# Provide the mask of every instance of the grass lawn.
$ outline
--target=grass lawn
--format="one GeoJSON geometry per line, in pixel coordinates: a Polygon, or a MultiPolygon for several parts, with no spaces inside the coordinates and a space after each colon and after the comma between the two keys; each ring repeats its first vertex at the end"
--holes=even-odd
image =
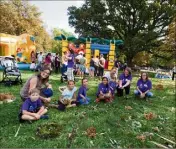
{"type": "MultiPolygon", "coordinates": [[[[150,102],[145,101],[143,100],[135,99],[133,93],[136,87],[137,77],[133,77],[133,81],[132,81],[130,98],[128,100],[116,97],[113,103],[103,104],[105,103],[96,104],[94,101],[97,88],[99,81],[89,80],[89,89],[87,94],[92,99],[90,105],[68,109],[64,112],[61,112],[56,109],[49,109],[48,116],[49,114],[49,120],[41,120],[37,121],[32,124],[22,123],[18,134],[15,138],[15,135],[19,127],[18,114],[21,103],[19,93],[21,86],[19,85],[10,87],[6,87],[0,84],[0,92],[11,92],[16,96],[16,100],[11,103],[0,104],[0,145],[3,148],[116,148],[120,147],[125,148],[153,148],[157,146],[149,141],[154,141],[163,144],[167,142],[156,135],[156,133],[169,139],[175,142],[175,86],[174,81],[168,80],[161,80],[152,78],[153,85],[162,84],[164,85],[164,90],[159,90],[153,89],[154,96],[150,102]],[[35,135],[38,125],[54,122],[63,126],[60,134],[58,137],[51,139],[42,139],[35,135]],[[94,127],[96,130],[96,135],[93,139],[86,135],[86,130],[90,127],[94,127]],[[155,115],[153,119],[147,120],[144,116],[145,113],[149,113],[151,112],[155,115]],[[132,106],[131,110],[126,109],[125,106],[132,106]],[[138,138],[144,139],[142,141],[138,138]]],[[[58,90],[58,87],[65,84],[60,84],[60,77],[57,75],[52,75],[49,82],[53,85],[54,95],[52,102],[57,101],[60,94],[58,90]]],[[[29,78],[33,73],[24,71],[22,73],[23,82],[24,81],[29,78]]],[[[76,86],[79,87],[81,83],[80,81],[76,82],[76,86]]],[[[2,71],[0,74],[2,78],[2,71]]]]}

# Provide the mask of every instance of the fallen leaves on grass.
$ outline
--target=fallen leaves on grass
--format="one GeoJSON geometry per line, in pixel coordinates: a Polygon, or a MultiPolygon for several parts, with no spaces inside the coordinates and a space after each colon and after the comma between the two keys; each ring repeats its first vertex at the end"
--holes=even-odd
{"type": "Polygon", "coordinates": [[[151,112],[149,113],[145,113],[144,116],[147,120],[150,120],[156,118],[156,115],[151,112]]]}
{"type": "Polygon", "coordinates": [[[143,135],[140,135],[136,136],[137,139],[143,142],[146,140],[146,136],[142,134],[143,135]]]}
{"type": "Polygon", "coordinates": [[[154,134],[153,133],[145,132],[144,133],[137,136],[136,137],[137,139],[143,142],[148,138],[151,140],[154,134]]]}
{"type": "Polygon", "coordinates": [[[164,88],[162,84],[157,84],[157,85],[153,87],[157,90],[163,90],[164,88]]]}
{"type": "Polygon", "coordinates": [[[130,106],[125,106],[125,109],[127,110],[131,110],[134,109],[130,106]]]}
{"type": "Polygon", "coordinates": [[[60,133],[62,129],[62,126],[57,124],[58,123],[48,123],[40,125],[37,129],[36,135],[43,139],[56,138],[60,133]]]}
{"type": "Polygon", "coordinates": [[[94,138],[96,135],[96,128],[94,127],[89,127],[86,131],[86,135],[91,138],[94,138]]]}
{"type": "Polygon", "coordinates": [[[160,131],[158,127],[152,127],[152,130],[155,132],[159,132],[160,131]]]}

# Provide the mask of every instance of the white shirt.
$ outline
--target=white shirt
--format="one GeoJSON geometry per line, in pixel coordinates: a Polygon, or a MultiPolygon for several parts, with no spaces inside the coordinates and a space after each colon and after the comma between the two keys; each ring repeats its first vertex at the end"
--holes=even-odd
{"type": "MultiPolygon", "coordinates": [[[[110,72],[106,72],[104,76],[102,77],[107,77],[108,79],[108,81],[114,81],[111,77],[110,72]]],[[[117,80],[117,75],[115,73],[114,75],[116,76],[114,76],[117,80]]]]}
{"type": "Polygon", "coordinates": [[[38,54],[38,62],[42,62],[43,56],[42,54],[38,54]]]}
{"type": "Polygon", "coordinates": [[[92,59],[94,60],[96,66],[99,66],[99,59],[97,58],[92,59]]]}
{"type": "Polygon", "coordinates": [[[100,59],[101,62],[102,60],[105,67],[105,60],[102,56],[100,59]]]}
{"type": "Polygon", "coordinates": [[[31,63],[30,68],[32,70],[36,68],[36,64],[35,63],[31,63]]]}
{"type": "Polygon", "coordinates": [[[75,58],[79,60],[84,56],[80,54],[75,57],[75,58]]]}

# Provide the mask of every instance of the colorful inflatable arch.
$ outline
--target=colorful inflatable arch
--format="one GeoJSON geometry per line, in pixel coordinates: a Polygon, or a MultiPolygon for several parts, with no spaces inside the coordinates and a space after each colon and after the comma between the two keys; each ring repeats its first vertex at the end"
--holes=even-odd
{"type": "Polygon", "coordinates": [[[26,63],[30,63],[31,62],[30,57],[32,51],[36,52],[35,40],[36,39],[32,36],[28,34],[23,34],[19,36],[17,36],[6,34],[0,33],[0,56],[7,56],[14,55],[16,58],[18,62],[26,63]]]}
{"type": "Polygon", "coordinates": [[[94,38],[86,37],[88,38],[81,37],[77,39],[78,38],[72,37],[65,37],[65,36],[61,34],[60,36],[55,37],[55,40],[61,40],[62,42],[62,52],[64,52],[68,50],[69,49],[71,49],[75,51],[75,53],[77,53],[81,51],[86,54],[87,62],[88,62],[87,67],[91,66],[90,65],[91,56],[93,55],[95,57],[100,55],[101,54],[105,54],[107,55],[108,63],[108,70],[112,70],[110,69],[114,66],[115,54],[115,50],[117,46],[122,45],[123,45],[123,41],[121,40],[112,40],[104,39],[94,38]],[[85,44],[80,44],[78,48],[77,49],[74,43],[75,40],[77,40],[82,41],[80,42],[85,44]]]}

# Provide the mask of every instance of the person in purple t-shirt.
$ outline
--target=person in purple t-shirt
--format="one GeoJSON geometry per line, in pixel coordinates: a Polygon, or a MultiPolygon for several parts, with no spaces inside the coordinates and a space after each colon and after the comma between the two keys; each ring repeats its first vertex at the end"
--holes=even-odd
{"type": "Polygon", "coordinates": [[[108,78],[107,77],[103,77],[102,79],[102,83],[99,84],[98,88],[97,97],[96,101],[97,103],[101,101],[110,102],[112,101],[112,96],[110,88],[108,81],[108,78]]]}
{"type": "Polygon", "coordinates": [[[20,122],[24,122],[26,120],[30,121],[37,120],[41,118],[41,119],[44,118],[48,118],[48,116],[43,114],[47,113],[47,109],[43,106],[41,101],[39,97],[40,95],[39,96],[40,91],[39,90],[35,88],[36,89],[32,89],[29,94],[29,98],[26,99],[22,105],[20,112],[19,117],[20,122]]]}
{"type": "Polygon", "coordinates": [[[125,89],[126,98],[129,98],[127,96],[129,95],[130,91],[130,84],[132,79],[131,70],[129,67],[127,67],[124,69],[124,73],[122,73],[119,77],[119,85],[117,89],[117,93],[119,97],[122,96],[123,96],[123,89],[125,89]]]}
{"type": "Polygon", "coordinates": [[[82,85],[79,89],[77,98],[77,102],[82,105],[84,105],[89,104],[90,100],[91,99],[87,97],[87,92],[86,94],[87,91],[88,81],[85,77],[83,80],[82,78],[82,85]]]}
{"type": "Polygon", "coordinates": [[[152,89],[152,84],[150,80],[149,81],[148,76],[146,72],[142,72],[141,74],[141,78],[138,80],[137,85],[137,90],[134,91],[134,93],[136,96],[140,96],[140,98],[148,97],[152,97],[153,95],[153,93],[149,91],[152,89]]]}
{"type": "Polygon", "coordinates": [[[68,52],[69,54],[67,58],[68,58],[67,72],[67,76],[68,80],[73,80],[74,81],[73,69],[74,65],[74,52],[71,48],[68,52]]]}

